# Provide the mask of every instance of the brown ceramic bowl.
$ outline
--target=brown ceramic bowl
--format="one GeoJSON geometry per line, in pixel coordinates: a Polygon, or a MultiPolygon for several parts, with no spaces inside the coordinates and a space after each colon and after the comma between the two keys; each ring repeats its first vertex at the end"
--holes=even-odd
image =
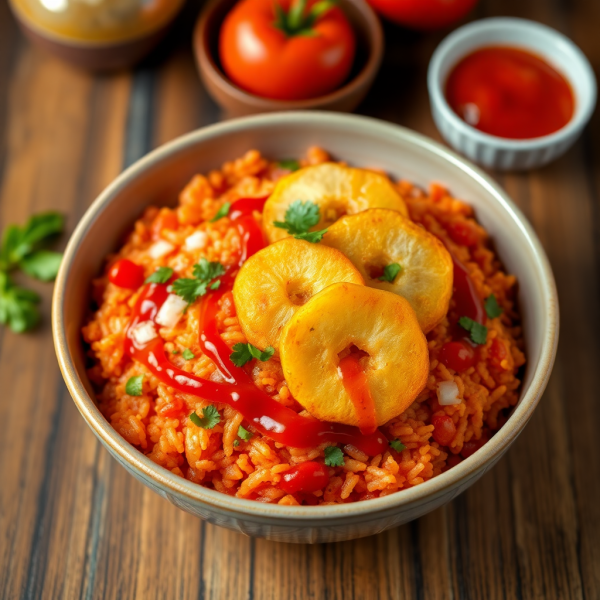
{"type": "Polygon", "coordinates": [[[383,33],[379,19],[365,0],[340,0],[339,5],[351,23],[357,39],[357,50],[354,64],[349,78],[341,87],[326,95],[307,100],[291,101],[275,100],[258,96],[245,91],[233,83],[224,73],[219,63],[218,54],[218,40],[222,22],[238,0],[211,0],[202,11],[195,29],[193,42],[197,65],[203,81],[209,93],[229,116],[240,116],[273,111],[316,109],[349,112],[353,111],[365,97],[379,69],[383,55],[384,41],[383,33]]]}

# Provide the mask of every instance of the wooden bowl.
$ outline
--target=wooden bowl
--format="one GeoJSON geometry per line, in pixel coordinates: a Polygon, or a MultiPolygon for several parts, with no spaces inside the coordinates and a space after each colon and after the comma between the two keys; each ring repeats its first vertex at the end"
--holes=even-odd
{"type": "Polygon", "coordinates": [[[316,109],[349,112],[353,111],[365,97],[373,82],[382,61],[384,45],[384,35],[378,18],[365,0],[340,0],[339,5],[349,20],[355,33],[357,41],[357,49],[354,64],[348,79],[341,87],[328,94],[307,100],[289,101],[277,100],[261,97],[245,91],[233,83],[225,74],[220,65],[218,55],[218,41],[222,22],[238,0],[211,0],[202,11],[195,28],[193,42],[197,65],[202,79],[208,92],[229,116],[240,116],[273,111],[316,109]]]}

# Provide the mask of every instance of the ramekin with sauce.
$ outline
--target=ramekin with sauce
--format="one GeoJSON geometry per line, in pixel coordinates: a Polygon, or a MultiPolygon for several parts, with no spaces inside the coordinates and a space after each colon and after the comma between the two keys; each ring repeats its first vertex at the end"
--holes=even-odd
{"type": "Polygon", "coordinates": [[[486,167],[501,170],[526,170],[544,165],[559,157],[576,141],[594,111],[597,93],[595,76],[587,58],[573,42],[555,30],[536,22],[515,18],[491,18],[474,22],[458,29],[441,42],[430,61],[428,72],[428,86],[433,117],[441,134],[450,145],[472,160],[486,167]],[[521,62],[525,76],[540,77],[539,85],[553,95],[550,99],[533,86],[531,97],[527,97],[526,86],[514,86],[514,96],[511,91],[510,70],[511,61],[521,62]],[[540,122],[534,127],[524,125],[527,109],[540,122]],[[552,109],[562,112],[541,120],[542,110],[552,109]],[[506,77],[493,73],[502,65],[507,66],[506,77]],[[545,100],[536,115],[535,107],[545,96],[545,100]],[[489,73],[481,68],[488,59],[489,73]],[[562,93],[561,101],[554,102],[557,93],[562,93]],[[522,124],[519,128],[519,110],[522,124]]]}

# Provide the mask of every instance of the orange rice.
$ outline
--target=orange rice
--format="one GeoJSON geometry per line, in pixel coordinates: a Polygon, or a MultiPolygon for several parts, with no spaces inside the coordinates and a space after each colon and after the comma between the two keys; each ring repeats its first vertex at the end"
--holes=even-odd
{"type": "MultiPolygon", "coordinates": [[[[94,298],[97,308],[83,329],[92,365],[87,372],[98,389],[97,399],[99,408],[118,433],[156,463],[189,480],[230,495],[285,505],[345,503],[382,496],[423,483],[459,462],[469,443],[489,438],[500,427],[519,397],[519,368],[524,364],[523,343],[515,297],[516,278],[505,273],[485,230],[475,222],[472,207],[452,197],[441,185],[432,184],[428,193],[404,180],[395,184],[408,206],[411,218],[442,239],[458,259],[466,265],[481,299],[493,293],[504,311],[500,318],[487,319],[488,335],[476,365],[459,374],[444,366],[438,359],[440,348],[451,339],[447,317],[429,334],[430,372],[427,386],[408,410],[385,425],[389,434],[407,446],[401,453],[388,452],[371,458],[351,445],[343,446],[344,466],[328,467],[330,479],[326,488],[313,494],[287,494],[278,485],[284,472],[293,466],[309,460],[323,462],[325,445],[306,449],[288,448],[255,431],[250,441],[234,445],[243,416],[227,405],[217,405],[222,421],[212,429],[200,429],[187,418],[194,409],[199,415],[209,403],[174,391],[123,353],[125,331],[139,292],[120,288],[108,282],[108,268],[118,259],[127,258],[143,266],[146,277],[160,266],[173,267],[180,277],[191,277],[192,267],[202,257],[228,265],[233,263],[242,241],[227,217],[209,223],[221,205],[241,197],[269,195],[277,179],[287,173],[255,151],[249,151],[243,158],[224,164],[221,170],[195,176],[181,193],[176,209],[149,207],[138,221],[121,250],[109,258],[103,276],[94,281],[94,298]],[[452,418],[457,432],[448,447],[440,447],[432,438],[432,417],[445,414],[452,418]],[[437,383],[454,379],[464,400],[459,405],[439,406],[436,393],[437,383]],[[176,251],[154,260],[147,251],[159,238],[174,244],[176,251]],[[144,373],[143,396],[128,396],[124,390],[128,378],[144,373]],[[205,247],[192,251],[183,249],[184,240],[198,230],[206,233],[205,247]],[[450,233],[457,223],[477,241],[469,247],[456,243],[450,233]]],[[[173,364],[199,377],[217,380],[220,376],[213,362],[199,351],[198,340],[199,302],[194,303],[173,329],[158,329],[173,364]],[[180,353],[188,347],[196,357],[185,362],[180,353]]],[[[255,362],[252,372],[256,385],[284,405],[302,411],[289,392],[278,360],[255,362]]],[[[239,325],[230,292],[224,296],[217,319],[222,337],[229,346],[246,341],[239,325]]],[[[326,151],[311,147],[300,165],[317,164],[330,159],[326,151]]]]}

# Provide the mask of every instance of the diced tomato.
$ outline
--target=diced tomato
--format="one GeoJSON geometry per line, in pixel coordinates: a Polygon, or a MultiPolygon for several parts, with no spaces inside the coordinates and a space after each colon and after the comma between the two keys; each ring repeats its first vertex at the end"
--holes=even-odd
{"type": "Polygon", "coordinates": [[[466,370],[474,365],[476,361],[476,352],[474,348],[467,344],[461,341],[453,341],[445,344],[440,351],[439,360],[447,367],[459,372],[465,371],[466,370]]]}
{"type": "Polygon", "coordinates": [[[152,225],[152,235],[153,239],[159,239],[162,229],[175,230],[179,227],[179,222],[176,212],[167,208],[162,208],[152,225]]]}
{"type": "Polygon", "coordinates": [[[506,359],[508,355],[507,351],[506,346],[503,342],[496,338],[493,341],[490,347],[489,353],[490,359],[493,365],[498,368],[501,368],[502,361],[506,359]]]}
{"type": "Polygon", "coordinates": [[[455,243],[468,247],[476,244],[478,240],[477,232],[472,224],[466,221],[455,221],[447,224],[447,229],[450,236],[455,243]]]}
{"type": "Polygon", "coordinates": [[[144,282],[144,271],[142,267],[127,259],[121,259],[112,266],[109,271],[109,281],[119,287],[133,290],[137,290],[144,282]]]}
{"type": "Polygon", "coordinates": [[[432,423],[434,427],[433,436],[434,440],[441,446],[448,446],[454,438],[456,434],[456,427],[451,417],[447,415],[437,415],[432,418],[432,423]]]}
{"type": "Polygon", "coordinates": [[[297,466],[283,473],[281,481],[279,485],[287,494],[294,494],[299,492],[308,493],[317,491],[323,489],[329,482],[329,478],[326,467],[320,463],[309,461],[297,466]]]}

